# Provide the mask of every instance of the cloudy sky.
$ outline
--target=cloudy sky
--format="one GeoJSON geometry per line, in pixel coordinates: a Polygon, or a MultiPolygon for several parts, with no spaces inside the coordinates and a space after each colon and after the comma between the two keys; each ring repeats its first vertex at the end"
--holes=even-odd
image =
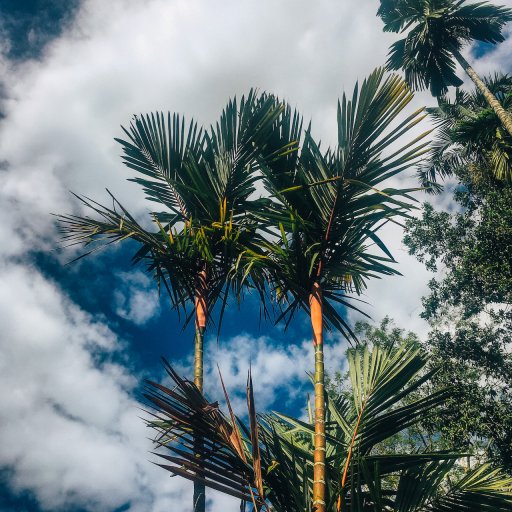
{"type": "MultiPolygon", "coordinates": [[[[192,332],[183,330],[164,299],[160,300],[142,270],[129,266],[130,248],[113,249],[73,265],[65,265],[75,254],[61,248],[52,213],[81,212],[69,190],[106,202],[106,187],[143,219],[149,209],[136,185],[125,180],[131,175],[119,160],[120,149],[114,140],[135,112],[177,111],[206,124],[214,120],[229,96],[242,94],[253,86],[281,95],[312,121],[315,134],[328,143],[333,141],[336,99],[383,62],[393,36],[382,33],[375,0],[310,1],[298,0],[220,0],[1,0],[0,5],[0,475],[0,511],[162,511],[190,509],[190,486],[153,466],[138,401],[143,377],[161,378],[159,357],[165,355],[186,373],[190,363],[192,332]]],[[[218,345],[214,338],[208,340],[206,375],[207,391],[216,394],[215,363],[219,363],[239,411],[244,403],[239,393],[252,363],[258,409],[269,410],[276,406],[299,414],[308,386],[306,374],[312,359],[307,321],[299,318],[286,333],[258,320],[256,301],[249,299],[240,311],[227,316],[218,345]]],[[[368,311],[376,321],[389,314],[402,327],[425,335],[427,327],[418,316],[429,275],[403,248],[399,229],[389,229],[384,237],[397,258],[402,276],[371,283],[367,291],[368,311]]],[[[497,49],[466,53],[479,72],[511,71],[512,31],[507,31],[507,41],[497,49]]],[[[343,369],[344,341],[332,336],[327,355],[329,369],[343,369]]],[[[239,510],[236,502],[210,492],[209,510],[239,510]]],[[[426,93],[416,96],[415,104],[433,104],[426,93]]],[[[447,207],[446,199],[438,198],[439,207],[447,207]]],[[[501,1],[512,8],[512,0],[501,1]]]]}

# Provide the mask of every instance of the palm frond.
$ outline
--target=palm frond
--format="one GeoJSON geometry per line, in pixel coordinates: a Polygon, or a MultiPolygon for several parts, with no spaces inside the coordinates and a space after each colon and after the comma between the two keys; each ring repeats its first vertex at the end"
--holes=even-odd
{"type": "Polygon", "coordinates": [[[412,208],[411,189],[381,188],[382,182],[418,163],[427,149],[426,132],[391,150],[399,139],[406,135],[426,116],[421,108],[400,121],[400,116],[412,99],[412,94],[404,81],[395,75],[384,79],[384,71],[380,69],[372,73],[360,86],[356,85],[350,99],[345,94],[338,106],[338,143],[336,148],[323,151],[313,137],[310,126],[302,136],[302,121],[298,113],[287,106],[266,147],[270,153],[273,146],[283,147],[297,139],[303,140],[299,151],[273,161],[269,159],[261,168],[265,185],[274,200],[270,215],[264,222],[278,229],[275,240],[264,245],[264,256],[253,258],[249,255],[246,265],[264,272],[270,284],[270,291],[287,298],[281,316],[289,321],[300,308],[309,311],[309,295],[313,281],[320,278],[326,301],[324,305],[327,327],[333,326],[349,338],[354,339],[352,331],[333,304],[354,307],[347,299],[351,292],[362,293],[369,278],[397,273],[391,266],[394,260],[377,234],[384,224],[396,217],[405,217],[412,208]],[[384,252],[384,256],[375,255],[375,248],[384,252]]]}
{"type": "Polygon", "coordinates": [[[209,403],[193,383],[180,377],[167,362],[164,362],[166,371],[173,384],[172,389],[148,380],[144,396],[155,411],[146,424],[157,432],[156,442],[158,446],[166,448],[172,455],[157,453],[166,463],[158,465],[175,475],[198,482],[247,502],[254,502],[259,510],[264,501],[263,491],[258,470],[253,467],[248,445],[233,414],[229,420],[220,412],[218,402],[209,403]]]}
{"type": "Polygon", "coordinates": [[[473,512],[488,511],[505,512],[511,510],[512,504],[512,478],[504,474],[501,470],[493,468],[488,464],[484,464],[472,470],[445,493],[431,501],[426,508],[429,512],[439,512],[448,510],[473,512]]]}
{"type": "Polygon", "coordinates": [[[115,139],[123,148],[123,162],[130,168],[145,176],[145,178],[135,178],[131,180],[141,185],[149,199],[164,205],[182,221],[187,221],[192,213],[191,205],[187,205],[186,197],[182,197],[176,188],[186,166],[200,157],[203,144],[203,132],[192,119],[185,131],[185,120],[178,114],[153,113],[134,117],[129,129],[122,128],[129,140],[115,139]]]}
{"type": "Polygon", "coordinates": [[[503,6],[497,6],[484,2],[469,4],[456,0],[381,0],[378,14],[384,22],[384,31],[407,32],[405,37],[397,41],[391,46],[386,67],[390,70],[402,69],[409,84],[415,89],[429,89],[433,95],[439,97],[447,92],[448,87],[462,85],[462,81],[456,75],[456,64],[453,57],[464,45],[472,41],[478,41],[495,44],[504,40],[502,32],[504,27],[512,18],[512,10],[503,6]]]}
{"type": "MultiPolygon", "coordinates": [[[[327,465],[326,475],[328,512],[355,512],[361,510],[386,510],[400,512],[423,512],[495,510],[500,511],[510,510],[512,495],[512,479],[488,465],[479,465],[459,478],[455,470],[458,459],[466,455],[456,451],[432,452],[417,450],[402,452],[382,452],[377,448],[398,432],[418,424],[446,398],[440,394],[426,395],[420,400],[414,399],[415,391],[428,382],[433,374],[423,372],[427,359],[425,354],[412,345],[407,344],[387,350],[361,347],[349,351],[349,369],[352,385],[352,395],[326,395],[327,413],[326,417],[327,465]]],[[[207,401],[192,383],[182,379],[166,363],[166,369],[173,384],[172,388],[149,382],[146,396],[155,410],[153,418],[148,421],[148,426],[157,431],[158,446],[171,452],[171,456],[160,452],[166,462],[160,465],[172,473],[202,483],[253,504],[257,510],[265,508],[277,512],[310,512],[312,494],[314,427],[311,422],[278,413],[264,414],[257,423],[250,375],[247,392],[248,397],[249,427],[235,417],[225,391],[229,417],[220,412],[218,402],[207,401]],[[198,437],[203,443],[198,454],[198,437]]]]}
{"type": "MultiPolygon", "coordinates": [[[[479,169],[500,181],[509,181],[512,177],[512,138],[503,128],[496,114],[487,104],[482,94],[475,90],[467,94],[457,90],[455,100],[451,101],[445,97],[440,98],[438,108],[429,109],[429,113],[437,124],[436,137],[432,143],[430,157],[421,167],[418,173],[423,186],[432,186],[435,191],[441,190],[438,181],[453,175],[465,175],[468,168],[479,169]]],[[[512,105],[512,79],[505,74],[482,79],[489,89],[500,96],[504,107],[509,109],[512,105]]]]}

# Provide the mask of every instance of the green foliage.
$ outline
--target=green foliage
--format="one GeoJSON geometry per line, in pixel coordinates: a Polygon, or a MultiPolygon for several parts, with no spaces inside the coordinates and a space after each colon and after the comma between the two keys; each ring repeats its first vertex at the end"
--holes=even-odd
{"type": "MultiPolygon", "coordinates": [[[[136,117],[126,132],[127,140],[117,140],[123,147],[125,165],[141,175],[131,180],[142,186],[149,200],[161,209],[152,213],[153,230],[146,230],[112,195],[113,205],[110,209],[87,198],[80,198],[82,202],[96,216],[59,215],[65,240],[71,244],[96,244],[96,248],[129,240],[135,241],[139,247],[133,258],[133,263],[146,262],[148,272],[153,274],[159,285],[163,283],[168,291],[173,305],[177,308],[184,308],[194,300],[198,284],[197,277],[202,270],[206,272],[206,299],[208,311],[212,310],[218,300],[222,302],[221,318],[231,288],[240,296],[242,277],[236,273],[235,263],[244,249],[258,250],[259,225],[253,213],[262,209],[267,201],[249,198],[255,191],[256,173],[266,157],[261,148],[282,111],[282,106],[271,97],[251,92],[239,102],[235,99],[229,101],[218,122],[208,130],[199,129],[194,120],[188,124],[177,114],[165,116],[161,113],[136,117]]],[[[273,159],[291,148],[274,148],[273,159]]]]}
{"type": "MultiPolygon", "coordinates": [[[[467,471],[455,470],[463,453],[450,450],[437,451],[420,447],[394,452],[379,450],[379,446],[403,431],[423,422],[439,409],[450,394],[450,389],[422,392],[436,371],[427,370],[428,359],[423,350],[401,342],[389,349],[361,347],[348,352],[350,385],[349,393],[326,395],[327,471],[328,511],[386,510],[400,512],[449,510],[454,511],[509,510],[512,505],[512,480],[498,470],[484,464],[467,471]]],[[[168,471],[192,480],[199,479],[207,485],[253,503],[256,510],[272,510],[276,512],[310,512],[313,468],[313,423],[275,413],[263,416],[256,430],[252,384],[248,383],[248,400],[251,429],[234,417],[226,394],[229,416],[224,416],[220,411],[218,402],[210,403],[202,397],[193,384],[180,378],[171,368],[166,367],[173,382],[172,389],[150,382],[146,396],[154,411],[154,418],[148,421],[148,426],[157,431],[157,443],[173,454],[160,453],[168,462],[161,466],[168,471]],[[198,464],[193,443],[194,436],[201,436],[205,447],[198,464]],[[255,450],[254,443],[258,443],[260,450],[255,450]]]]}
{"type": "Polygon", "coordinates": [[[400,345],[406,344],[410,346],[420,347],[420,341],[417,335],[413,331],[405,332],[403,329],[396,326],[391,318],[387,316],[380,322],[378,328],[366,322],[357,322],[355,326],[355,331],[359,336],[360,344],[369,346],[370,348],[377,347],[387,350],[389,350],[400,345]]]}
{"type": "MultiPolygon", "coordinates": [[[[418,336],[413,332],[408,332],[396,326],[391,318],[385,317],[378,326],[367,322],[357,322],[354,331],[358,339],[358,346],[365,347],[371,350],[375,347],[387,351],[393,351],[397,347],[405,345],[411,347],[419,348],[424,347],[418,336]]],[[[398,433],[381,442],[375,450],[380,454],[391,454],[399,452],[412,452],[420,449],[441,449],[441,444],[433,442],[429,435],[433,428],[426,429],[423,423],[406,427],[398,433]]],[[[338,371],[328,379],[328,390],[331,394],[342,395],[349,399],[351,394],[350,380],[348,371],[344,372],[338,371]]],[[[422,396],[422,392],[418,391],[410,394],[408,398],[404,399],[404,403],[409,403],[422,396]]],[[[443,444],[443,449],[461,445],[453,443],[449,445],[443,444]]],[[[449,385],[444,386],[437,386],[436,389],[447,389],[449,385]]],[[[428,417],[436,416],[437,408],[428,417]]],[[[438,374],[434,374],[431,378],[430,383],[438,374]]],[[[433,368],[433,364],[429,360],[429,366],[433,368]]],[[[449,395],[446,400],[451,400],[449,395]]],[[[433,424],[428,423],[429,427],[433,424]]]]}
{"type": "MultiPolygon", "coordinates": [[[[510,472],[512,465],[512,382],[512,358],[508,353],[511,324],[510,319],[481,326],[476,322],[460,322],[454,332],[435,329],[430,333],[426,343],[422,343],[415,334],[396,327],[387,316],[378,326],[363,322],[359,323],[355,330],[362,345],[390,349],[404,343],[425,347],[429,354],[428,368],[437,370],[423,388],[408,399],[413,400],[436,390],[445,389],[451,390],[444,403],[418,424],[404,430],[379,445],[382,453],[393,453],[398,450],[413,451],[419,447],[429,450],[449,450],[456,446],[465,448],[473,454],[468,460],[470,464],[476,461],[487,461],[503,466],[510,472]]],[[[350,387],[348,373],[340,371],[330,379],[328,387],[331,393],[347,395],[350,387]]]]}
{"type": "Polygon", "coordinates": [[[453,332],[442,329],[434,329],[429,337],[429,344],[434,364],[439,365],[440,370],[433,379],[433,387],[452,386],[455,395],[449,397],[444,405],[425,425],[426,431],[432,434],[437,431],[440,435],[436,440],[440,447],[449,447],[454,445],[467,446],[481,458],[489,460],[506,468],[510,472],[512,468],[512,367],[512,358],[509,352],[512,321],[510,316],[505,320],[492,322],[482,325],[475,321],[458,322],[453,332]]]}
{"type": "Polygon", "coordinates": [[[393,70],[403,69],[407,82],[415,89],[429,88],[433,96],[440,96],[446,93],[449,86],[459,86],[463,83],[455,74],[456,64],[452,57],[455,52],[459,52],[463,46],[473,41],[478,41],[495,44],[504,40],[502,31],[507,22],[512,21],[512,10],[501,6],[497,6],[484,2],[465,4],[465,0],[381,0],[378,15],[384,20],[384,31],[407,32],[406,37],[395,42],[391,47],[387,64],[388,69],[393,70]]]}
{"type": "Polygon", "coordinates": [[[207,306],[210,312],[220,298],[221,318],[230,290],[239,298],[246,285],[256,288],[263,300],[265,290],[287,302],[281,316],[290,319],[298,308],[309,310],[309,296],[313,281],[321,280],[326,321],[350,338],[355,337],[335,305],[354,308],[349,292],[361,293],[370,277],[399,273],[389,265],[395,261],[377,234],[386,222],[405,216],[412,207],[409,192],[415,189],[378,188],[382,182],[417,163],[426,150],[425,133],[390,152],[390,147],[409,132],[424,116],[421,109],[400,120],[400,116],[411,100],[412,94],[403,80],[394,75],[384,79],[384,70],[376,70],[349,99],[344,95],[338,106],[338,146],[323,152],[308,130],[302,135],[302,117],[271,95],[252,92],[238,104],[236,100],[229,102],[216,125],[207,130],[200,129],[193,120],[188,124],[178,115],[154,114],[135,118],[121,143],[124,163],[139,174],[131,180],[142,186],[149,200],[162,209],[151,214],[155,230],[146,230],[114,197],[111,209],[86,198],[80,198],[95,216],[59,216],[68,243],[101,246],[132,239],[140,245],[132,261],[145,263],[159,284],[166,286],[174,307],[183,308],[194,300],[199,272],[206,271],[207,306]],[[271,198],[255,198],[255,184],[261,178],[271,198]]]}
{"type": "MultiPolygon", "coordinates": [[[[500,181],[510,181],[512,177],[512,138],[503,127],[498,117],[477,89],[467,93],[457,89],[454,102],[446,97],[439,98],[439,107],[427,109],[437,126],[436,137],[431,147],[430,158],[420,167],[419,176],[423,186],[428,187],[430,192],[439,192],[441,188],[438,183],[438,178],[443,179],[452,176],[464,177],[471,173],[473,181],[488,181],[494,178],[500,181]]],[[[505,109],[512,110],[512,77],[505,75],[497,75],[493,77],[484,78],[484,82],[491,92],[498,98],[505,109]]]]}
{"type": "Polygon", "coordinates": [[[424,318],[435,321],[451,310],[456,309],[462,319],[468,319],[487,310],[493,305],[495,311],[512,302],[512,188],[506,188],[502,190],[488,190],[483,198],[473,198],[466,192],[461,192],[461,201],[468,207],[459,213],[436,212],[431,205],[425,204],[422,218],[411,220],[408,224],[404,242],[408,247],[410,253],[416,255],[430,270],[435,271],[442,265],[445,275],[440,279],[433,279],[429,284],[431,293],[424,301],[424,318]]]}
{"type": "Polygon", "coordinates": [[[264,241],[261,254],[247,253],[244,263],[247,270],[264,276],[270,284],[270,290],[283,304],[282,316],[289,320],[299,308],[309,312],[309,298],[314,281],[321,285],[325,320],[348,338],[354,338],[352,331],[334,305],[356,308],[349,300],[351,292],[360,295],[369,278],[399,273],[390,265],[395,261],[377,234],[382,226],[398,217],[404,217],[413,208],[409,194],[413,189],[379,188],[385,180],[416,164],[426,150],[426,132],[395,148],[395,143],[410,132],[424,117],[422,108],[400,121],[399,117],[412,99],[412,94],[403,80],[396,76],[385,77],[382,69],[373,72],[360,86],[356,85],[351,98],[344,95],[338,106],[338,145],[323,151],[312,136],[310,128],[302,135],[302,121],[298,113],[286,108],[267,145],[267,151],[274,153],[277,148],[289,146],[293,140],[303,140],[299,151],[261,166],[264,184],[274,201],[262,216],[267,225],[275,227],[276,238],[264,241]]]}
{"type": "MultiPolygon", "coordinates": [[[[479,93],[466,94],[459,91],[453,103],[441,98],[439,108],[431,111],[441,124],[431,158],[423,170],[422,180],[434,182],[437,177],[449,176],[458,181],[454,194],[456,208],[451,211],[435,211],[431,205],[425,204],[422,217],[408,222],[404,242],[415,256],[430,270],[439,274],[429,282],[430,294],[423,298],[423,317],[430,322],[429,349],[435,362],[441,369],[432,381],[435,386],[451,386],[455,393],[425,427],[432,435],[441,433],[435,442],[443,448],[456,444],[470,447],[481,456],[504,466],[510,471],[512,467],[512,358],[510,354],[512,319],[510,308],[512,296],[512,189],[509,182],[511,141],[479,93]]],[[[505,106],[510,106],[511,77],[503,76],[487,80],[487,85],[498,95],[505,106]]]]}

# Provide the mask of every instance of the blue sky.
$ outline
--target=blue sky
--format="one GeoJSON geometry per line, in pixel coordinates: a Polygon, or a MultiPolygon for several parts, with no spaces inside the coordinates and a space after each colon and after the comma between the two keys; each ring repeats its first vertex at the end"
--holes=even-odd
{"type": "MultiPolygon", "coordinates": [[[[185,375],[190,370],[192,329],[182,331],[177,316],[170,310],[164,296],[160,301],[141,268],[130,267],[131,247],[116,248],[66,266],[77,254],[57,246],[58,234],[51,213],[81,212],[69,189],[107,202],[106,186],[141,219],[147,218],[149,207],[119,159],[120,149],[114,141],[134,113],[158,110],[181,112],[206,124],[214,120],[228,98],[256,86],[283,96],[312,120],[315,133],[327,143],[332,142],[336,102],[342,92],[384,62],[392,35],[382,33],[375,0],[318,1],[274,0],[212,3],[205,0],[33,0],[3,0],[0,4],[0,113],[0,327],[0,483],[0,511],[46,510],[160,512],[190,506],[190,485],[168,475],[148,462],[150,447],[137,404],[143,377],[161,378],[159,357],[170,358],[185,375]]],[[[312,360],[307,320],[299,316],[286,333],[264,321],[260,326],[254,297],[226,316],[218,344],[215,335],[208,336],[206,374],[207,392],[219,397],[214,364],[219,363],[236,408],[243,412],[243,391],[248,365],[252,364],[259,410],[276,408],[299,413],[309,387],[306,373],[312,360]]],[[[398,261],[403,277],[372,282],[364,298],[369,302],[368,311],[377,322],[386,314],[396,319],[398,325],[425,335],[427,327],[418,316],[430,274],[405,252],[398,228],[389,228],[384,237],[398,261]]],[[[479,48],[470,58],[480,73],[511,69],[512,36],[508,30],[507,41],[496,50],[479,48]]],[[[345,342],[337,336],[329,338],[327,360],[330,370],[342,368],[345,342]]],[[[235,502],[211,492],[210,510],[239,510],[235,502]]],[[[433,103],[428,94],[418,94],[414,106],[433,103]]],[[[448,207],[443,197],[436,199],[439,207],[448,207]]],[[[404,180],[414,184],[412,171],[404,180]]]]}
{"type": "Polygon", "coordinates": [[[8,47],[4,49],[4,55],[10,59],[21,60],[29,58],[39,57],[47,44],[54,38],[59,36],[63,27],[71,21],[79,5],[79,0],[22,0],[3,0],[0,8],[2,16],[1,24],[4,40],[8,42],[8,47]]]}

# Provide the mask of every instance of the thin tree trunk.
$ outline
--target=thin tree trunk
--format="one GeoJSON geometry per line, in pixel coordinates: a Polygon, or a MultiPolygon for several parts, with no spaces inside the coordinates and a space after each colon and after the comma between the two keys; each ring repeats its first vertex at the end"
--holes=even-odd
{"type": "Polygon", "coordinates": [[[325,512],[325,467],[326,449],[325,426],[324,365],[323,342],[323,320],[322,291],[319,282],[314,282],[310,296],[311,321],[312,325],[315,354],[314,392],[315,398],[315,413],[314,424],[315,428],[314,445],[314,464],[313,487],[313,512],[325,512]]]}
{"type": "Polygon", "coordinates": [[[195,333],[195,341],[194,364],[194,383],[201,392],[203,391],[203,347],[204,333],[205,329],[204,326],[196,326],[195,333]]]}
{"type": "MultiPolygon", "coordinates": [[[[203,351],[204,333],[206,325],[207,306],[206,305],[206,273],[203,269],[199,275],[195,301],[195,341],[194,364],[194,383],[201,392],[203,391],[203,351]]],[[[193,507],[193,512],[205,512],[205,485],[198,482],[194,482],[193,507]]],[[[195,446],[196,456],[201,458],[202,446],[202,439],[196,439],[195,446]]]]}
{"type": "Polygon", "coordinates": [[[472,80],[478,89],[483,95],[488,103],[495,112],[498,117],[507,131],[512,137],[512,115],[506,111],[496,97],[492,93],[476,72],[465,59],[458,50],[452,48],[452,52],[456,59],[467,74],[472,80]]]}

